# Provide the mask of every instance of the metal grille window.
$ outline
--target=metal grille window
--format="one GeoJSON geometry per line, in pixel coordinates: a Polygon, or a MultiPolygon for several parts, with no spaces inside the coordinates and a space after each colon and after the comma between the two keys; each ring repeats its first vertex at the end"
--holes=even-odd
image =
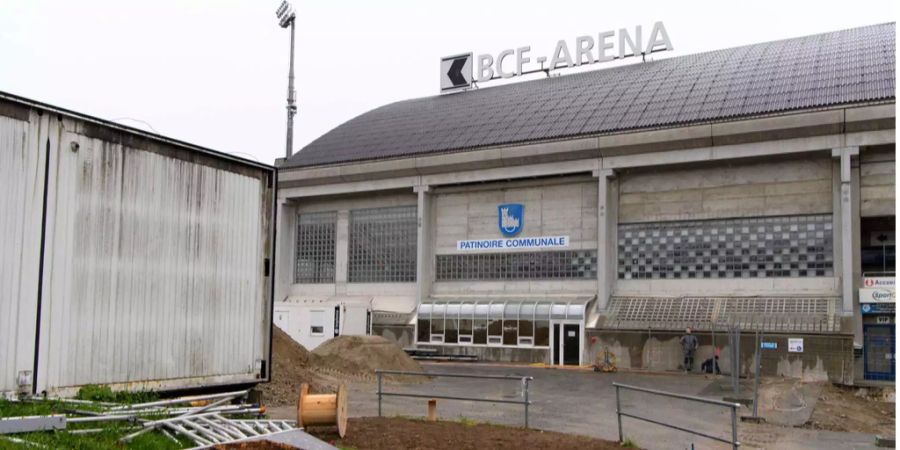
{"type": "Polygon", "coordinates": [[[575,279],[597,279],[597,250],[575,250],[567,251],[462,254],[452,255],[436,255],[436,275],[438,281],[491,280],[575,279]]]}
{"type": "Polygon", "coordinates": [[[823,215],[791,216],[716,220],[620,224],[618,231],[618,278],[623,279],[662,279],[802,277],[833,276],[833,235],[832,214],[823,215]]]}
{"type": "Polygon", "coordinates": [[[416,281],[417,225],[416,206],[397,207],[366,209],[351,211],[350,220],[349,255],[349,282],[412,282],[416,281]]]}
{"type": "Polygon", "coordinates": [[[336,212],[331,212],[302,214],[298,218],[296,254],[295,283],[333,283],[335,279],[335,242],[336,212]]]}

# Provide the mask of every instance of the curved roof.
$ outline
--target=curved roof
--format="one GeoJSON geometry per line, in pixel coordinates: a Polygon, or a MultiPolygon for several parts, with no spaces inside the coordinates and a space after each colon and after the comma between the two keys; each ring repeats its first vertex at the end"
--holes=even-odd
{"type": "Polygon", "coordinates": [[[894,22],[814,35],[567,75],[391,103],[358,116],[324,134],[291,157],[283,167],[313,166],[468,150],[491,146],[524,143],[640,129],[682,125],[843,104],[895,99],[895,26],[894,22]]]}

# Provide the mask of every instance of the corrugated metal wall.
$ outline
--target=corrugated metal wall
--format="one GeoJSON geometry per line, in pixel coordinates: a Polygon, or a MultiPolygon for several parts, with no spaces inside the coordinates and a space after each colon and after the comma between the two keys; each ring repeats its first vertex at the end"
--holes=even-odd
{"type": "Polygon", "coordinates": [[[1,216],[0,319],[0,392],[14,389],[17,370],[33,368],[45,154],[49,154],[47,207],[36,391],[60,391],[86,384],[115,384],[127,388],[171,388],[249,382],[259,379],[259,362],[269,359],[270,284],[263,268],[271,250],[271,184],[266,170],[245,167],[117,131],[111,133],[72,117],[55,116],[28,123],[4,117],[0,110],[0,173],[6,187],[0,197],[1,216]]]}
{"type": "Polygon", "coordinates": [[[34,353],[41,218],[41,208],[43,193],[44,153],[40,145],[40,131],[46,132],[46,121],[34,115],[35,128],[29,126],[27,110],[23,117],[15,118],[0,115],[0,206],[0,392],[18,390],[17,375],[23,371],[33,371],[34,353]]]}

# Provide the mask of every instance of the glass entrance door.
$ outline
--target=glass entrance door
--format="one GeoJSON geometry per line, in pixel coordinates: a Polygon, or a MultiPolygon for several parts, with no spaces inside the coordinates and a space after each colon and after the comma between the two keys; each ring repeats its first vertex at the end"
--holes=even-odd
{"type": "Polygon", "coordinates": [[[895,342],[894,336],[895,332],[895,325],[891,324],[887,325],[876,325],[870,324],[864,326],[864,350],[865,378],[872,380],[887,380],[891,381],[895,380],[895,366],[894,362],[895,342]]]}

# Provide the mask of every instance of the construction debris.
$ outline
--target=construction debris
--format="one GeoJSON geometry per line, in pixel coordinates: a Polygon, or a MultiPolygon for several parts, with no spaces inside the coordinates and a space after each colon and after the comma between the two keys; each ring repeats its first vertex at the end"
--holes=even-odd
{"type": "Polygon", "coordinates": [[[66,429],[66,417],[63,415],[50,415],[48,416],[37,416],[13,417],[0,419],[0,434],[24,433],[29,432],[62,429],[66,429]]]}
{"type": "MultiPolygon", "coordinates": [[[[143,434],[156,430],[175,442],[180,442],[176,436],[183,436],[202,448],[220,444],[239,442],[243,440],[296,429],[294,422],[282,420],[231,420],[224,415],[247,415],[260,417],[265,411],[265,407],[255,404],[235,403],[247,397],[249,390],[239,391],[182,397],[135,404],[122,404],[54,399],[58,403],[76,405],[84,408],[76,410],[68,409],[70,416],[58,414],[42,416],[15,417],[0,419],[0,434],[25,433],[41,431],[66,429],[67,423],[78,424],[108,422],[128,422],[139,428],[118,440],[122,443],[126,443],[143,434]]],[[[104,428],[83,428],[67,430],[70,434],[87,434],[103,432],[104,428]]],[[[26,439],[2,436],[6,440],[23,445],[42,446],[26,439]]]]}
{"type": "Polygon", "coordinates": [[[310,394],[308,384],[302,384],[297,405],[297,423],[302,427],[322,425],[337,427],[339,436],[343,438],[346,434],[347,424],[347,390],[344,384],[339,386],[336,394],[310,394]]]}
{"type": "Polygon", "coordinates": [[[143,426],[153,428],[162,427],[173,433],[182,435],[192,440],[201,448],[205,448],[220,444],[239,442],[247,439],[266,436],[272,434],[295,429],[294,422],[279,420],[234,420],[228,419],[216,413],[201,413],[165,419],[147,423],[143,426]]]}

